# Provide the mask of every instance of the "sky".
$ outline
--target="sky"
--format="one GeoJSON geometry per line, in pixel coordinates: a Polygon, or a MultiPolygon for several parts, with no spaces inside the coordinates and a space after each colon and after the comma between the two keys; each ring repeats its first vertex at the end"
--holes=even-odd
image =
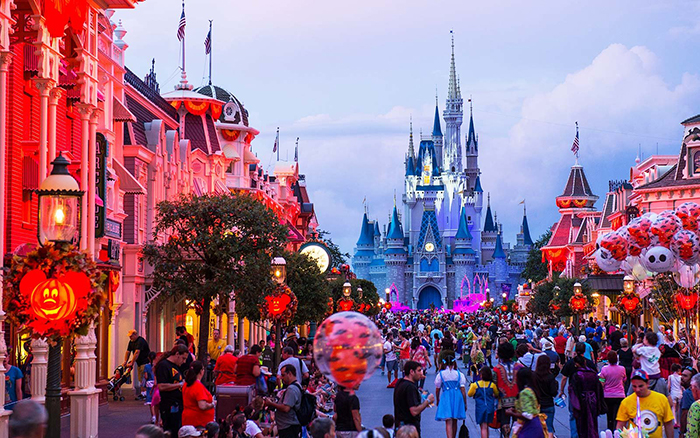
{"type": "MultiPolygon", "coordinates": [[[[479,137],[481,182],[503,227],[505,241],[514,242],[522,220],[522,200],[526,200],[528,219],[534,240],[560,218],[553,199],[562,192],[574,158],[571,149],[577,121],[580,127],[580,161],[601,207],[610,180],[626,179],[637,155],[679,154],[683,130],[679,122],[700,112],[700,58],[696,57],[700,26],[700,3],[687,1],[476,1],[358,0],[351,2],[258,0],[246,2],[227,0],[186,0],[186,70],[191,84],[205,85],[208,75],[203,43],[212,19],[212,82],[235,94],[249,112],[250,125],[261,131],[252,146],[265,169],[274,163],[273,147],[276,129],[280,129],[281,159],[293,160],[295,140],[299,136],[299,160],[321,229],[327,230],[343,251],[351,253],[359,236],[365,196],[370,216],[384,226],[392,209],[394,192],[403,193],[404,158],[408,147],[409,118],[413,117],[414,133],[431,132],[436,90],[442,114],[447,90],[450,56],[450,30],[454,31],[456,65],[464,101],[472,96],[475,127],[479,137]]],[[[181,11],[180,0],[146,0],[133,10],[117,11],[112,20],[122,20],[127,44],[126,65],[143,78],[154,59],[162,93],[171,89],[179,79],[179,46],[176,33],[181,11]]],[[[468,132],[467,114],[461,133],[468,132]]]]}

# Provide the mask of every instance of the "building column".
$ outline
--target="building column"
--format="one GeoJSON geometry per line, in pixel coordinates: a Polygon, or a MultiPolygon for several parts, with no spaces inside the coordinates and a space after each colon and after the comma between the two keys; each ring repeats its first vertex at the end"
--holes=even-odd
{"type": "Polygon", "coordinates": [[[39,91],[40,95],[40,114],[39,137],[39,184],[46,178],[48,169],[48,164],[47,160],[48,156],[48,146],[49,96],[51,91],[54,87],[55,83],[52,79],[46,78],[35,78],[35,85],[39,91]]]}
{"type": "Polygon", "coordinates": [[[32,354],[33,354],[31,378],[31,395],[32,399],[40,403],[44,404],[45,400],[47,377],[48,353],[49,346],[45,338],[40,339],[33,339],[31,342],[32,354]]]}
{"type": "Polygon", "coordinates": [[[96,370],[96,356],[95,352],[97,341],[93,324],[91,324],[87,336],[77,336],[75,340],[76,351],[75,364],[75,390],[69,392],[71,405],[70,428],[70,438],[77,438],[98,437],[98,419],[99,411],[98,406],[100,389],[95,388],[96,370]]]}
{"type": "Polygon", "coordinates": [[[49,165],[56,157],[56,149],[57,111],[57,105],[62,93],[62,88],[55,87],[49,92],[48,111],[48,159],[49,165]]]}
{"type": "Polygon", "coordinates": [[[88,176],[89,178],[87,195],[88,199],[87,221],[88,233],[87,250],[91,257],[95,259],[95,245],[96,199],[96,181],[95,176],[97,172],[96,167],[96,138],[99,110],[93,107],[93,110],[90,115],[89,125],[88,158],[88,176]]]}
{"type": "MultiPolygon", "coordinates": [[[[88,200],[89,195],[88,190],[90,179],[94,177],[89,173],[89,146],[90,116],[92,112],[92,106],[88,104],[80,103],[76,105],[79,112],[81,121],[81,158],[80,187],[84,194],[81,200],[81,232],[80,249],[85,251],[88,247],[88,228],[89,220],[88,215],[89,211],[88,200]]],[[[93,231],[94,229],[94,212],[93,214],[93,231]]]]}
{"type": "MultiPolygon", "coordinates": [[[[0,254],[5,255],[5,239],[6,187],[6,168],[7,124],[8,120],[7,113],[7,82],[9,65],[13,54],[9,51],[4,50],[0,52],[0,254]]],[[[4,330],[5,313],[0,307],[0,400],[5,400],[5,381],[4,377],[5,369],[3,363],[7,353],[7,349],[5,341],[4,330]]],[[[11,411],[5,409],[0,406],[0,438],[6,438],[8,435],[8,421],[11,411]]],[[[2,303],[3,291],[2,283],[3,279],[0,275],[0,301],[2,303]]],[[[4,267],[4,257],[0,257],[0,268],[4,267]]]]}
{"type": "Polygon", "coordinates": [[[227,321],[228,325],[227,330],[227,344],[235,347],[235,301],[232,299],[230,299],[227,311],[227,321]]]}

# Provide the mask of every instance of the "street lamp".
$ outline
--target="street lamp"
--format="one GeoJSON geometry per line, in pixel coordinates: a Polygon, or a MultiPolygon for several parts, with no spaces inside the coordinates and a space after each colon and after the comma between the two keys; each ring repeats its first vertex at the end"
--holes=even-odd
{"type": "MultiPolygon", "coordinates": [[[[627,274],[623,279],[623,290],[625,295],[630,295],[635,293],[635,282],[633,277],[627,274]]],[[[627,320],[628,342],[631,343],[632,341],[631,318],[630,312],[625,312],[627,315],[627,320]]]]}
{"type": "MultiPolygon", "coordinates": [[[[52,163],[53,167],[49,176],[43,180],[37,192],[38,196],[38,226],[37,235],[40,246],[49,241],[57,244],[71,244],[80,241],[81,199],[84,193],[68,170],[69,161],[60,153],[52,163]]],[[[45,399],[45,405],[49,415],[48,426],[49,436],[58,437],[60,433],[61,375],[61,358],[62,338],[58,338],[55,343],[50,344],[47,367],[47,383],[45,399]]]]}
{"type": "Polygon", "coordinates": [[[283,284],[286,280],[286,260],[282,257],[276,257],[272,259],[271,266],[271,275],[275,281],[279,284],[283,284]]]}
{"type": "Polygon", "coordinates": [[[391,292],[390,288],[386,288],[385,291],[385,296],[386,296],[385,300],[386,302],[390,302],[390,296],[391,292]]]}
{"type": "Polygon", "coordinates": [[[352,287],[350,282],[346,281],[343,285],[343,295],[346,299],[350,298],[352,291],[352,287]]]}
{"type": "Polygon", "coordinates": [[[359,299],[362,300],[363,298],[363,291],[361,287],[359,285],[357,289],[359,299]]]}
{"type": "Polygon", "coordinates": [[[80,233],[81,199],[84,193],[80,189],[78,183],[68,171],[69,161],[60,153],[52,163],[53,168],[49,176],[43,180],[37,192],[38,198],[38,228],[37,232],[39,244],[43,245],[46,241],[71,244],[80,240],[80,233]]]}
{"type": "MultiPolygon", "coordinates": [[[[572,298],[578,296],[583,293],[582,292],[582,287],[581,283],[577,281],[573,286],[573,290],[574,294],[572,298]]],[[[579,325],[579,314],[577,309],[571,309],[574,310],[575,326],[575,333],[578,337],[579,330],[580,328],[579,325]]]]}

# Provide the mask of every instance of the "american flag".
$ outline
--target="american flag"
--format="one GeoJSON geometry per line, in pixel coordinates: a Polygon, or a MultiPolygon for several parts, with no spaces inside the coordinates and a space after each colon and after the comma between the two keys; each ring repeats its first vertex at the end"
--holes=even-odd
{"type": "Polygon", "coordinates": [[[211,52],[211,28],[204,42],[205,50],[205,54],[210,54],[211,52]]]}
{"type": "Polygon", "coordinates": [[[576,122],[576,134],[572,147],[571,146],[571,150],[578,158],[579,146],[579,136],[578,125],[576,122]]]}
{"type": "Polygon", "coordinates": [[[185,36],[185,32],[186,20],[184,8],[184,1],[183,3],[183,8],[177,32],[177,36],[178,40],[182,41],[183,40],[185,36]]]}
{"type": "Polygon", "coordinates": [[[278,151],[279,145],[279,127],[277,130],[277,134],[275,140],[273,148],[273,153],[278,151]]]}

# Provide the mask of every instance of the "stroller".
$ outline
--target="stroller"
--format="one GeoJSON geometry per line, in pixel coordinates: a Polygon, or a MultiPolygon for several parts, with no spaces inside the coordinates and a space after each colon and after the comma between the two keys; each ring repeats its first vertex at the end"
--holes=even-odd
{"type": "Polygon", "coordinates": [[[113,401],[124,401],[125,399],[121,392],[121,386],[126,383],[130,383],[133,365],[125,368],[123,365],[119,365],[114,372],[114,376],[109,380],[107,390],[113,394],[113,401]]]}

